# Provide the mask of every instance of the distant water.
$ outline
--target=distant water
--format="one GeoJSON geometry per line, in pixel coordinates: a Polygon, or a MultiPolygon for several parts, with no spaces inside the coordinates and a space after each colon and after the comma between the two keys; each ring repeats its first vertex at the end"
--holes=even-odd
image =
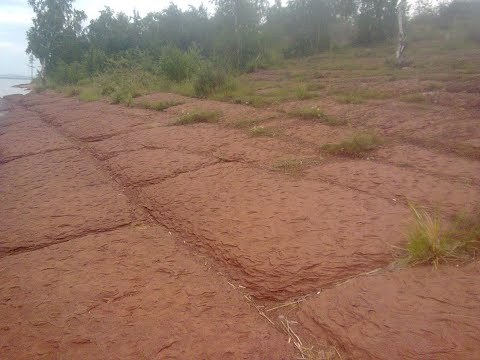
{"type": "Polygon", "coordinates": [[[29,92],[29,90],[15,87],[12,86],[16,85],[23,84],[30,82],[28,80],[22,79],[0,79],[0,97],[13,94],[25,94],[29,92]]]}

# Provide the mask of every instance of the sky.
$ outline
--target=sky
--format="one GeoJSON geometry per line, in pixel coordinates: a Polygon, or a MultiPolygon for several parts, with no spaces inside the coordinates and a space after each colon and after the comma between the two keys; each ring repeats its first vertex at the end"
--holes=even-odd
{"type": "MultiPolygon", "coordinates": [[[[24,53],[27,46],[26,35],[26,31],[31,27],[31,20],[34,15],[28,4],[28,0],[0,0],[0,74],[30,75],[30,69],[28,66],[28,55],[24,53]]],[[[84,10],[88,16],[87,25],[89,20],[97,17],[100,10],[102,10],[105,6],[109,6],[117,12],[122,11],[128,14],[132,14],[134,8],[143,16],[150,12],[159,11],[169,6],[170,0],[78,0],[74,2],[74,7],[79,10],[84,10]]],[[[197,8],[202,2],[210,8],[212,7],[208,0],[176,0],[174,1],[180,8],[185,9],[191,4],[197,8]]]]}

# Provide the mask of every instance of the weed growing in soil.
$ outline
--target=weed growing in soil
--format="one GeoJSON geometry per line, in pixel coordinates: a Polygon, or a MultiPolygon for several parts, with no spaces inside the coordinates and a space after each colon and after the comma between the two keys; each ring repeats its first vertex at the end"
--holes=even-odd
{"type": "Polygon", "coordinates": [[[338,119],[332,116],[326,114],[321,108],[313,106],[313,107],[298,108],[290,111],[289,114],[304,119],[309,119],[316,120],[322,123],[335,126],[342,125],[346,124],[346,121],[338,119]]]}
{"type": "Polygon", "coordinates": [[[250,128],[255,126],[258,125],[258,121],[256,120],[251,120],[243,119],[245,120],[240,120],[234,123],[233,126],[236,128],[241,129],[250,128]]]}
{"type": "Polygon", "coordinates": [[[364,102],[363,98],[360,97],[352,94],[347,95],[339,96],[338,96],[335,98],[338,102],[346,104],[360,104],[364,102]]]}
{"type": "Polygon", "coordinates": [[[188,125],[198,123],[216,123],[219,121],[220,113],[217,111],[211,111],[193,110],[186,113],[177,118],[171,125],[188,125]]]}
{"type": "Polygon", "coordinates": [[[410,94],[404,95],[400,97],[400,100],[404,102],[417,103],[422,103],[426,102],[427,98],[422,94],[420,93],[416,93],[414,94],[410,94]]]}
{"type": "Polygon", "coordinates": [[[183,104],[185,102],[177,101],[162,101],[152,102],[142,101],[138,103],[137,102],[136,106],[146,109],[156,110],[158,111],[162,111],[170,107],[171,107],[183,104]]]}
{"type": "Polygon", "coordinates": [[[425,210],[416,208],[414,205],[410,205],[415,221],[408,233],[408,243],[406,249],[408,255],[405,262],[415,264],[430,263],[436,266],[441,262],[445,262],[449,260],[465,260],[472,256],[480,247],[480,211],[478,210],[471,216],[461,213],[453,218],[450,222],[443,220],[438,213],[431,214],[425,210]]]}
{"type": "Polygon", "coordinates": [[[292,158],[290,159],[284,159],[275,161],[273,165],[273,169],[284,172],[285,174],[292,175],[300,175],[303,171],[306,166],[315,164],[318,162],[314,159],[298,159],[292,158]]]}
{"type": "Polygon", "coordinates": [[[369,151],[373,150],[377,147],[383,144],[384,142],[377,134],[370,132],[362,132],[356,134],[351,138],[343,141],[337,144],[326,144],[321,146],[321,149],[329,153],[337,155],[354,156],[360,156],[365,153],[369,151]]]}
{"type": "Polygon", "coordinates": [[[296,91],[296,97],[301,100],[303,100],[315,97],[315,94],[309,92],[308,87],[307,85],[303,84],[294,90],[296,91]]]}
{"type": "Polygon", "coordinates": [[[276,135],[276,133],[274,129],[265,127],[260,125],[256,125],[258,126],[253,126],[250,130],[250,134],[253,136],[263,136],[272,137],[276,135]]]}

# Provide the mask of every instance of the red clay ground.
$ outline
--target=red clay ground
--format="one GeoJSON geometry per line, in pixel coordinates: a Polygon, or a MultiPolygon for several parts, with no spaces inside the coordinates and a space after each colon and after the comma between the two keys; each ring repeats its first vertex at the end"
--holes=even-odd
{"type": "MultiPolygon", "coordinates": [[[[273,105],[265,109],[163,94],[150,95],[147,99],[181,99],[184,103],[161,112],[110,105],[104,102],[85,103],[50,92],[8,98],[8,114],[0,116],[0,184],[2,193],[0,255],[0,358],[66,358],[291,359],[299,356],[296,347],[311,359],[475,359],[480,356],[479,323],[480,299],[478,260],[466,265],[386,270],[395,259],[392,252],[406,243],[405,229],[411,219],[408,201],[439,209],[445,218],[480,204],[479,107],[464,105],[471,102],[470,92],[450,103],[410,104],[391,98],[352,105],[338,102],[333,96],[273,105]],[[373,129],[386,140],[382,146],[358,158],[337,157],[319,149],[323,144],[342,141],[360,129],[373,129]],[[220,123],[168,126],[178,114],[197,108],[222,111],[220,123]],[[306,106],[320,106],[330,115],[347,121],[346,125],[332,126],[284,114],[286,110],[306,106]],[[257,123],[272,131],[253,137],[249,125],[257,123]]],[[[399,96],[424,85],[398,80],[399,96]]],[[[436,98],[448,95],[443,89],[436,98]]]]}

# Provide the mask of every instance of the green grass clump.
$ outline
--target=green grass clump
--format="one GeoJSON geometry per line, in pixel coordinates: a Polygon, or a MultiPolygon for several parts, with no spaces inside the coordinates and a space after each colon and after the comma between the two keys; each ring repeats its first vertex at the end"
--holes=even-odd
{"type": "Polygon", "coordinates": [[[316,120],[322,123],[329,125],[337,126],[338,125],[342,125],[346,124],[346,121],[338,119],[332,116],[326,114],[321,108],[313,106],[313,107],[298,108],[290,111],[289,114],[303,119],[316,120]]]}
{"type": "Polygon", "coordinates": [[[276,131],[274,129],[266,127],[259,125],[255,125],[257,126],[253,126],[250,130],[250,134],[253,136],[263,136],[272,137],[276,135],[276,131]]]}
{"type": "Polygon", "coordinates": [[[99,89],[93,88],[82,88],[80,91],[78,98],[82,101],[88,102],[95,101],[99,100],[101,96],[100,91],[99,89]]]}
{"type": "Polygon", "coordinates": [[[353,94],[347,94],[349,95],[344,95],[335,97],[336,100],[341,103],[348,104],[360,104],[364,102],[364,99],[361,97],[357,95],[353,94]]]}
{"type": "Polygon", "coordinates": [[[343,141],[337,144],[326,144],[321,146],[321,149],[329,153],[337,155],[352,156],[360,156],[367,152],[371,151],[383,144],[383,140],[376,134],[371,132],[361,132],[356,134],[351,138],[343,141]]]}
{"type": "Polygon", "coordinates": [[[171,107],[183,104],[183,102],[179,101],[158,101],[154,102],[142,101],[138,103],[137,102],[136,106],[146,109],[156,110],[158,111],[162,111],[170,107],[171,107]]]}
{"type": "Polygon", "coordinates": [[[417,93],[413,94],[407,94],[400,97],[400,100],[404,102],[417,103],[422,103],[426,102],[427,98],[421,93],[417,93]]]}
{"type": "Polygon", "coordinates": [[[315,164],[317,160],[313,159],[298,159],[293,158],[289,159],[284,159],[275,161],[273,165],[273,169],[276,170],[281,171],[286,174],[291,175],[301,175],[303,171],[306,166],[315,164]]]}
{"type": "Polygon", "coordinates": [[[304,84],[302,84],[295,89],[296,97],[301,100],[304,100],[309,99],[315,97],[315,94],[308,91],[308,85],[304,84]]]}
{"type": "Polygon", "coordinates": [[[406,249],[408,255],[405,259],[407,263],[417,264],[428,263],[432,264],[436,266],[441,262],[445,262],[449,260],[464,260],[470,257],[480,246],[480,213],[478,210],[472,217],[462,213],[456,216],[449,222],[444,220],[436,213],[432,214],[422,209],[418,209],[412,205],[410,207],[414,217],[414,223],[409,230],[408,235],[408,242],[406,249]]]}
{"type": "Polygon", "coordinates": [[[257,120],[244,119],[236,121],[233,125],[234,128],[240,129],[251,128],[259,124],[257,120]]]}
{"type": "Polygon", "coordinates": [[[192,111],[186,113],[178,117],[171,125],[189,125],[199,123],[216,123],[219,121],[220,113],[217,111],[192,110],[192,111]]]}

